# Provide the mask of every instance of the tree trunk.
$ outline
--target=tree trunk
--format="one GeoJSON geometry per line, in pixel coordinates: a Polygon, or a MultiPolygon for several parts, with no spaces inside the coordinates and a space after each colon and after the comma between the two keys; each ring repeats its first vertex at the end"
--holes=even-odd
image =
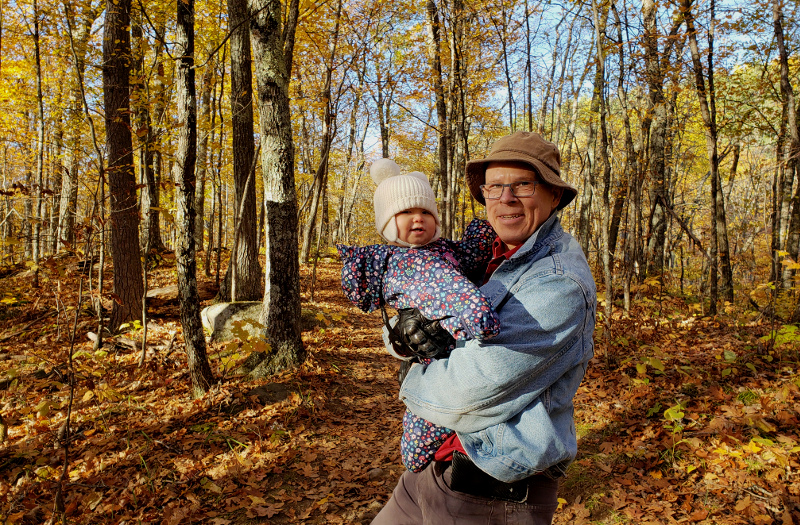
{"type": "Polygon", "coordinates": [[[323,146],[322,157],[320,164],[317,168],[310,191],[310,201],[308,215],[303,231],[302,240],[302,245],[300,255],[300,260],[304,262],[308,262],[310,258],[310,250],[317,213],[322,195],[325,189],[327,160],[329,151],[329,146],[325,137],[323,137],[323,146]]]}
{"type": "Polygon", "coordinates": [[[648,114],[653,116],[649,121],[649,147],[648,151],[651,209],[649,227],[647,275],[660,276],[663,272],[663,257],[667,219],[663,203],[667,202],[668,192],[665,176],[665,151],[667,110],[663,92],[663,84],[664,74],[660,66],[660,61],[656,20],[656,6],[653,0],[644,0],[643,7],[645,62],[646,76],[649,90],[648,107],[648,114]]]}
{"type": "MultiPolygon", "coordinates": [[[[601,124],[601,109],[604,90],[604,65],[600,63],[602,50],[598,49],[597,54],[593,94],[590,108],[592,113],[598,114],[598,122],[596,127],[594,119],[589,120],[585,168],[589,175],[583,179],[583,185],[579,202],[579,211],[577,231],[577,238],[585,253],[590,253],[591,228],[592,224],[591,211],[593,206],[594,194],[597,185],[596,176],[598,167],[602,167],[595,158],[595,153],[597,149],[597,129],[601,124]]],[[[597,45],[597,38],[595,38],[595,48],[597,45]]]]}
{"type": "Polygon", "coordinates": [[[437,159],[434,169],[434,181],[438,181],[442,185],[444,195],[448,194],[446,187],[450,170],[448,164],[448,155],[450,139],[449,134],[450,125],[447,118],[446,96],[442,79],[441,48],[441,26],[436,5],[434,0],[428,0],[426,4],[427,28],[427,42],[429,63],[432,73],[434,94],[436,101],[437,125],[437,159]]]}
{"type": "MultiPolygon", "coordinates": [[[[67,167],[62,178],[61,203],[59,207],[58,232],[59,242],[65,241],[74,245],[78,187],[78,172],[81,138],[80,122],[84,119],[88,122],[92,144],[95,149],[99,191],[104,192],[105,177],[104,156],[100,146],[93,118],[91,116],[85,94],[84,78],[85,58],[90,30],[105,4],[101,1],[95,8],[90,2],[81,12],[81,24],[76,32],[74,28],[74,16],[69,1],[64,4],[65,17],[73,67],[74,78],[70,85],[68,110],[67,167]]],[[[94,221],[94,211],[97,207],[97,192],[95,191],[91,204],[87,206],[88,216],[94,221]],[[88,211],[90,205],[92,211],[88,211]]],[[[98,346],[103,336],[99,329],[97,341],[98,346]]],[[[105,229],[101,227],[101,238],[104,238],[105,229]]],[[[100,214],[102,217],[104,208],[100,207],[100,214]]]]}
{"type": "Polygon", "coordinates": [[[103,85],[108,166],[107,171],[110,199],[111,251],[114,268],[113,291],[116,297],[111,312],[110,328],[113,332],[125,321],[140,320],[141,312],[139,307],[143,291],[141,264],[138,237],[139,218],[136,195],[136,183],[134,175],[130,115],[129,61],[131,56],[130,29],[131,0],[120,0],[119,2],[107,1],[104,29],[103,52],[103,85]]]}
{"type": "MultiPolygon", "coordinates": [[[[489,10],[490,19],[495,29],[501,48],[502,62],[506,85],[507,106],[509,122],[508,123],[511,133],[516,132],[516,107],[514,97],[514,90],[512,73],[509,61],[509,21],[505,2],[499,2],[500,14],[500,19],[496,20],[489,10]]],[[[547,94],[544,98],[542,113],[544,113],[546,106],[546,100],[547,94]]]]}
{"type": "MultiPolygon", "coordinates": [[[[630,284],[635,270],[634,262],[640,239],[638,227],[641,210],[637,196],[640,188],[641,179],[634,174],[637,161],[629,113],[629,105],[625,85],[626,71],[624,47],[619,45],[618,49],[619,77],[617,95],[620,101],[625,133],[625,161],[623,171],[623,179],[620,183],[619,193],[615,202],[610,239],[611,246],[615,248],[617,241],[617,234],[624,203],[628,202],[628,223],[627,234],[624,241],[623,281],[624,307],[626,315],[630,310],[630,284]]],[[[622,29],[623,25],[616,7],[612,2],[611,9],[615,16],[618,42],[623,42],[622,29]]]]}
{"type": "Polygon", "coordinates": [[[464,173],[466,160],[470,156],[467,149],[468,129],[466,110],[465,79],[467,78],[466,63],[462,51],[465,44],[466,22],[463,0],[454,0],[452,5],[451,18],[450,48],[451,56],[451,75],[449,91],[450,98],[448,122],[452,123],[453,133],[448,136],[452,138],[448,143],[450,151],[448,162],[447,184],[443,188],[444,195],[442,200],[440,212],[442,224],[442,236],[446,238],[453,237],[457,220],[456,207],[460,185],[464,173]]]}
{"type": "Polygon", "coordinates": [[[205,243],[204,233],[205,227],[205,199],[208,158],[209,135],[211,134],[211,94],[214,69],[214,63],[210,56],[208,62],[205,67],[202,78],[200,100],[199,121],[201,129],[197,150],[197,188],[195,198],[196,217],[195,222],[195,237],[196,251],[203,251],[205,243]]]}
{"type": "MultiPolygon", "coordinates": [[[[787,192],[786,187],[791,185],[797,171],[800,160],[800,132],[798,125],[793,89],[791,85],[788,61],[788,55],[784,39],[782,6],[780,0],[773,0],[773,23],[781,74],[780,82],[783,107],[783,113],[787,118],[787,128],[789,136],[788,155],[785,165],[784,176],[784,198],[791,194],[791,188],[787,192]]],[[[791,213],[789,221],[785,249],[795,261],[800,260],[800,206],[800,184],[798,186],[791,201],[791,213]]],[[[791,285],[791,272],[787,267],[783,272],[783,286],[788,289],[791,285]]],[[[793,318],[800,318],[800,306],[793,316],[793,318]]]]}
{"type": "Polygon", "coordinates": [[[376,71],[376,81],[377,97],[376,101],[381,143],[381,150],[382,158],[389,158],[390,154],[389,149],[390,132],[389,128],[391,93],[390,81],[391,71],[391,54],[389,54],[388,65],[386,69],[385,79],[381,71],[376,71]],[[388,87],[389,91],[389,95],[385,94],[384,89],[388,87]]]}
{"type": "Polygon", "coordinates": [[[712,279],[712,301],[710,313],[716,313],[716,298],[717,265],[721,266],[722,282],[720,288],[724,300],[733,303],[733,292],[732,272],[727,235],[727,229],[724,205],[724,194],[721,189],[721,180],[719,172],[719,164],[715,96],[713,80],[714,0],[711,4],[711,22],[709,30],[708,71],[708,85],[706,85],[694,24],[694,18],[691,8],[691,0],[685,0],[684,10],[695,78],[695,87],[705,128],[706,142],[710,165],[712,209],[712,259],[711,263],[712,279]],[[718,261],[713,257],[716,251],[718,261]]]}
{"type": "Polygon", "coordinates": [[[38,287],[38,264],[41,254],[41,234],[43,218],[42,209],[42,196],[44,173],[44,130],[45,126],[44,119],[44,105],[42,87],[42,79],[39,26],[39,15],[38,2],[34,0],[33,5],[34,17],[33,30],[35,65],[36,63],[37,114],[37,148],[36,159],[37,165],[35,199],[35,212],[33,228],[33,251],[32,256],[35,267],[34,274],[34,285],[38,287]]]}
{"type": "MultiPolygon", "coordinates": [[[[349,199],[343,202],[339,221],[340,219],[338,242],[348,244],[350,243],[349,227],[353,213],[353,209],[358,195],[358,190],[361,179],[364,174],[365,159],[364,148],[364,144],[367,134],[368,124],[364,129],[358,142],[357,162],[352,184],[352,188],[349,193],[349,199]]],[[[351,158],[349,153],[347,158],[351,158]]]]}
{"type": "MultiPolygon", "coordinates": [[[[364,86],[364,78],[363,69],[358,70],[359,85],[354,94],[354,98],[350,112],[348,143],[346,152],[345,163],[346,168],[341,178],[341,183],[338,201],[336,207],[336,218],[332,229],[333,237],[333,243],[340,243],[346,236],[346,228],[343,226],[347,223],[345,215],[346,205],[348,201],[348,183],[351,177],[353,152],[355,147],[358,133],[358,113],[364,86]]],[[[361,173],[355,173],[355,177],[359,177],[361,173]]]]}
{"type": "Polygon", "coordinates": [[[148,252],[154,249],[159,251],[163,250],[163,244],[153,245],[152,241],[160,242],[160,235],[157,240],[151,236],[151,221],[159,219],[158,210],[153,208],[158,206],[154,204],[154,193],[158,191],[155,182],[154,164],[155,154],[155,134],[153,129],[149,106],[150,102],[144,63],[147,45],[143,32],[142,25],[146,15],[137,9],[132,18],[131,30],[133,43],[133,61],[132,89],[135,120],[135,130],[139,143],[137,148],[139,157],[139,183],[142,188],[140,195],[141,205],[142,226],[140,234],[140,245],[146,261],[151,256],[148,252]]]}
{"type": "Polygon", "coordinates": [[[605,78],[605,64],[606,60],[605,45],[603,38],[606,28],[608,13],[608,8],[599,9],[597,0],[592,0],[592,6],[597,54],[598,70],[597,79],[600,83],[598,97],[598,104],[600,139],[598,172],[602,172],[603,185],[602,194],[603,209],[602,214],[601,252],[603,265],[605,286],[604,335],[607,354],[611,347],[611,324],[614,292],[612,271],[613,265],[613,248],[610,243],[610,229],[612,211],[610,203],[611,171],[611,165],[608,152],[609,148],[609,143],[606,119],[605,78]]]}
{"type": "Polygon", "coordinates": [[[178,237],[176,255],[181,322],[189,363],[193,397],[200,397],[210,388],[213,378],[206,354],[205,338],[200,318],[200,303],[197,289],[196,272],[196,258],[194,233],[195,221],[195,171],[197,139],[194,58],[194,0],[177,0],[176,63],[176,97],[178,132],[178,144],[176,153],[177,175],[176,179],[177,209],[177,220],[180,230],[178,237]]]}
{"type": "MultiPolygon", "coordinates": [[[[163,147],[160,142],[166,126],[169,120],[165,114],[167,106],[168,88],[164,80],[165,76],[163,54],[166,43],[158,37],[155,43],[154,56],[156,72],[153,93],[153,109],[150,121],[147,139],[152,157],[147,166],[148,170],[144,171],[146,188],[144,194],[147,198],[149,212],[145,215],[148,219],[142,233],[149,235],[149,244],[150,250],[164,251],[165,247],[161,234],[160,219],[161,197],[160,186],[164,170],[164,157],[162,153],[163,147]]],[[[167,28],[164,14],[159,12],[156,24],[156,33],[162,37],[167,28]]]]}
{"type": "Polygon", "coordinates": [[[785,168],[783,153],[786,137],[787,125],[786,104],[783,103],[783,113],[780,123],[779,131],[776,140],[775,155],[776,159],[772,184],[772,209],[770,223],[772,227],[771,236],[771,266],[770,281],[776,284],[775,292],[777,292],[777,282],[781,276],[782,269],[779,253],[783,242],[782,225],[789,221],[783,222],[783,203],[787,200],[783,190],[784,186],[785,168]]]}
{"type": "Polygon", "coordinates": [[[575,142],[577,122],[581,88],[590,69],[592,59],[590,50],[590,55],[584,68],[582,68],[582,73],[580,79],[574,86],[568,126],[564,144],[559,148],[562,153],[562,172],[564,176],[569,177],[572,160],[572,149],[575,142]]]}
{"type": "MultiPolygon", "coordinates": [[[[297,208],[294,177],[294,153],[288,92],[291,66],[288,62],[292,52],[283,45],[293,38],[294,26],[288,23],[281,34],[281,3],[277,0],[249,0],[251,17],[250,27],[254,53],[261,135],[261,160],[264,182],[266,213],[266,274],[263,318],[267,342],[271,345],[271,351],[251,373],[255,375],[269,375],[286,368],[299,366],[305,360],[306,354],[300,335],[299,323],[301,310],[300,303],[297,208]]],[[[297,19],[296,14],[290,13],[288,20],[297,19]]]]}
{"type": "MultiPolygon", "coordinates": [[[[215,251],[219,254],[219,247],[215,245],[215,221],[220,212],[217,205],[217,197],[218,191],[216,174],[214,167],[215,158],[212,150],[210,157],[212,194],[211,192],[211,210],[208,219],[208,241],[205,256],[204,273],[206,277],[211,277],[212,255],[215,251]]],[[[224,70],[220,84],[220,93],[218,98],[216,84],[212,86],[210,107],[211,115],[211,133],[210,140],[213,145],[217,128],[216,124],[217,104],[221,105],[222,93],[222,89],[224,86],[224,70]]],[[[223,135],[223,131],[220,127],[219,137],[221,147],[221,139],[223,135]]],[[[217,273],[216,284],[219,285],[219,272],[217,268],[217,273]]],[[[220,157],[222,153],[222,148],[218,147],[220,157]]]]}
{"type": "MultiPolygon", "coordinates": [[[[80,101],[80,87],[74,85],[78,80],[70,80],[71,87],[67,105],[67,111],[65,135],[65,157],[60,200],[57,237],[59,241],[59,251],[62,245],[72,246],[75,242],[75,216],[77,208],[78,184],[78,169],[80,161],[80,141],[81,133],[80,126],[82,113],[80,101]]],[[[82,78],[84,61],[80,60],[79,64],[73,64],[73,68],[77,70],[76,77],[82,78]]],[[[77,49],[80,36],[76,36],[74,40],[77,49]]]]}
{"type": "Polygon", "coordinates": [[[231,37],[231,116],[235,196],[234,201],[234,229],[239,228],[239,234],[235,253],[231,253],[228,267],[216,300],[221,301],[231,300],[232,282],[235,273],[235,300],[256,300],[262,297],[261,280],[262,271],[258,259],[257,230],[257,210],[256,187],[254,176],[250,177],[255,155],[252,97],[252,81],[250,43],[247,21],[247,7],[246,0],[228,0],[229,23],[234,30],[231,37]],[[244,200],[241,226],[236,224],[236,218],[242,205],[244,200]],[[247,182],[249,176],[252,180],[248,186],[247,182]]]}
{"type": "MultiPolygon", "coordinates": [[[[336,61],[342,4],[342,0],[338,0],[333,33],[329,40],[325,77],[322,95],[324,107],[322,138],[320,162],[315,173],[312,201],[307,222],[304,229],[301,256],[301,261],[308,261],[310,256],[310,250],[312,239],[312,234],[318,213],[318,209],[321,196],[324,200],[327,193],[327,181],[329,156],[333,140],[335,136],[336,120],[332,98],[332,76],[336,61]]],[[[320,222],[317,236],[320,240],[324,229],[323,223],[327,221],[327,213],[323,213],[320,222]]]]}
{"type": "Polygon", "coordinates": [[[50,171],[52,178],[52,186],[53,192],[49,199],[51,210],[49,216],[49,225],[48,229],[49,243],[48,249],[51,254],[55,254],[59,251],[58,234],[58,222],[59,216],[60,198],[63,182],[64,167],[62,163],[63,155],[64,135],[63,118],[59,117],[57,121],[53,139],[53,146],[55,150],[50,163],[50,171]]]}

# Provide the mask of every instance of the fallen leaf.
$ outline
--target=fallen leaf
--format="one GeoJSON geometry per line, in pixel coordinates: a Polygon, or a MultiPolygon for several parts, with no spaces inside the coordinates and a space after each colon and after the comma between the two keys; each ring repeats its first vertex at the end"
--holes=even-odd
{"type": "Polygon", "coordinates": [[[735,510],[738,512],[741,512],[746,509],[752,504],[751,499],[749,495],[744,498],[738,501],[735,506],[735,510]]]}

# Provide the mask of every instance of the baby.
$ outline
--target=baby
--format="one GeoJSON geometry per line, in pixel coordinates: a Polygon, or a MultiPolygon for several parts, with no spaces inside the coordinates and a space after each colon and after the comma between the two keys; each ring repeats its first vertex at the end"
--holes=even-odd
{"type": "MultiPolygon", "coordinates": [[[[416,308],[428,319],[441,319],[440,324],[456,339],[487,339],[499,333],[499,321],[490,304],[470,278],[480,279],[491,256],[491,247],[496,235],[487,221],[472,220],[460,241],[441,239],[441,228],[434,195],[426,176],[418,171],[401,175],[399,166],[391,159],[380,159],[371,166],[370,173],[377,186],[374,196],[375,223],[378,232],[389,244],[360,247],[336,246],[343,261],[342,284],[345,294],[352,303],[367,313],[387,304],[397,309],[416,308]]],[[[401,439],[401,457],[407,469],[418,473],[432,460],[436,451],[452,431],[419,418],[406,409],[403,419],[403,435],[401,439]]],[[[396,358],[409,358],[393,352],[396,358]]]]}

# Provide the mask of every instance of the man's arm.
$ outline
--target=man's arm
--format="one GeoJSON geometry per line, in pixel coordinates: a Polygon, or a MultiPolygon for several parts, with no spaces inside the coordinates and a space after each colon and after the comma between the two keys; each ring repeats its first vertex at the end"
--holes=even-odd
{"type": "Polygon", "coordinates": [[[427,365],[414,365],[402,385],[400,397],[414,414],[437,424],[462,432],[475,432],[503,422],[526,407],[563,374],[585,360],[582,340],[589,307],[586,293],[576,280],[562,274],[554,274],[522,282],[497,310],[502,328],[500,334],[485,344],[475,341],[461,342],[448,359],[439,360],[427,365]]]}

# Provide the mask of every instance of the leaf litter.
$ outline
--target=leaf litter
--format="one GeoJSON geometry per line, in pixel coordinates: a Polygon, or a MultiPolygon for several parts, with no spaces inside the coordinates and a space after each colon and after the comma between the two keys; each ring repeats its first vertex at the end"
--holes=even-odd
{"type": "MultiPolygon", "coordinates": [[[[138,367],[142,330],[126,333],[127,342],[110,341],[96,353],[86,335],[97,327],[90,311],[81,311],[74,354],[76,381],[70,426],[69,461],[63,492],[68,522],[77,524],[190,523],[228,524],[369,523],[388,498],[402,470],[398,451],[403,407],[397,398],[397,362],[382,349],[379,314],[366,315],[349,305],[339,289],[339,264],[325,261],[318,266],[315,296],[315,327],[302,333],[309,357],[302,367],[262,381],[231,376],[230,347],[211,343],[207,352],[219,383],[202,399],[192,400],[176,302],[159,304],[148,327],[147,365],[138,367]]],[[[787,330],[770,339],[771,326],[764,320],[698,317],[692,308],[677,299],[657,296],[658,309],[645,300],[626,318],[613,319],[611,348],[606,352],[601,334],[596,337],[598,352],[574,401],[579,453],[562,482],[555,523],[614,523],[787,524],[800,522],[798,341],[787,330]]],[[[69,393],[66,364],[79,275],[73,261],[61,261],[57,271],[45,269],[40,290],[31,290],[24,273],[2,278],[4,299],[0,306],[0,408],[8,436],[0,446],[0,519],[9,524],[45,523],[52,516],[55,490],[63,468],[65,423],[69,393]]],[[[172,274],[168,263],[151,273],[151,287],[169,285],[172,274]]],[[[303,267],[302,283],[305,298],[311,278],[303,267]]]]}

